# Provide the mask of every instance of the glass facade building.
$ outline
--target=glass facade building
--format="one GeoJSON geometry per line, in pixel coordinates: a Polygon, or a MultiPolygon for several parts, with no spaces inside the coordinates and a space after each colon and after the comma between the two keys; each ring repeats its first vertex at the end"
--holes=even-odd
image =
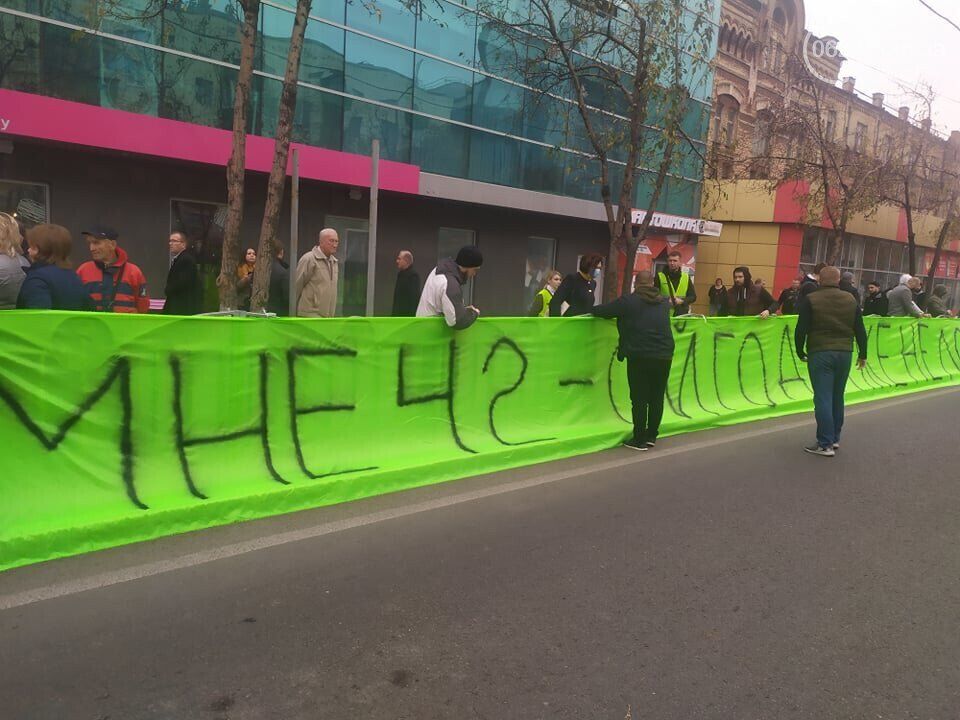
{"type": "MultiPolygon", "coordinates": [[[[572,104],[561,96],[543,96],[523,84],[515,65],[504,61],[503,41],[494,25],[465,0],[463,4],[438,0],[431,3],[429,12],[418,16],[398,0],[376,0],[375,8],[357,0],[317,0],[307,26],[293,139],[306,144],[367,155],[373,138],[380,138],[382,158],[417,165],[425,172],[584,199],[599,200],[598,175],[572,104]]],[[[227,0],[186,0],[144,17],[145,10],[159,5],[148,0],[0,0],[1,88],[26,92],[229,130],[239,54],[238,29],[242,19],[234,2],[227,0]]],[[[293,3],[268,0],[262,4],[249,131],[264,136],[273,135],[293,15],[293,3]]],[[[692,93],[684,126],[697,147],[686,150],[669,181],[659,210],[678,215],[698,215],[712,77],[707,63],[688,59],[692,93]]],[[[639,172],[634,205],[645,208],[651,187],[643,170],[639,172]]],[[[616,116],[604,115],[605,121],[620,122],[616,116]]]]}

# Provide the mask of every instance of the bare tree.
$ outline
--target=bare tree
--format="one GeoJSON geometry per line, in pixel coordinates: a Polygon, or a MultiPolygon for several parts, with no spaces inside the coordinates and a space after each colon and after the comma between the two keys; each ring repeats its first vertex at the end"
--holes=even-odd
{"type": "Polygon", "coordinates": [[[287,162],[297,96],[299,70],[307,21],[313,0],[298,0],[288,54],[280,100],[275,140],[274,159],[268,183],[264,214],[261,227],[256,265],[254,275],[251,303],[251,311],[261,312],[267,302],[272,264],[277,248],[276,236],[287,173],[287,162]]]}
{"type": "Polygon", "coordinates": [[[243,10],[243,21],[240,27],[241,39],[240,63],[234,97],[232,149],[226,172],[228,202],[221,260],[221,269],[217,280],[221,310],[230,310],[238,308],[237,277],[236,268],[239,256],[240,234],[244,210],[247,124],[256,45],[257,27],[261,4],[259,0],[238,0],[243,10]]]}
{"type": "Polygon", "coordinates": [[[775,192],[785,186],[791,188],[795,199],[804,210],[808,225],[820,225],[825,218],[832,228],[832,240],[827,257],[828,264],[839,264],[842,258],[849,221],[858,215],[871,215],[877,211],[881,202],[882,163],[872,155],[861,132],[835,139],[825,118],[830,105],[827,85],[809,75],[800,59],[790,64],[795,68],[802,68],[793,88],[780,103],[768,109],[757,131],[763,134],[754,146],[760,150],[749,162],[754,175],[764,179],[770,192],[775,192]]]}
{"type": "Polygon", "coordinates": [[[960,190],[957,185],[957,178],[953,176],[953,189],[950,198],[945,205],[946,213],[940,229],[931,264],[928,274],[927,287],[931,290],[933,289],[936,275],[944,245],[956,226],[958,210],[957,205],[960,198],[960,190]]]}
{"type": "Polygon", "coordinates": [[[566,111],[568,127],[586,140],[581,148],[564,147],[568,158],[596,168],[594,180],[604,207],[610,242],[606,289],[608,298],[630,290],[637,247],[645,239],[670,177],[681,174],[685,157],[695,149],[684,128],[699,83],[705,83],[708,75],[697,70],[707,67],[712,40],[715,3],[709,0],[531,0],[528,13],[521,14],[510,0],[478,0],[478,8],[499,36],[503,65],[541,101],[550,98],[566,111]],[[643,176],[650,194],[643,198],[644,220],[632,233],[631,218],[637,181],[643,176]],[[626,255],[626,271],[618,276],[621,255],[626,255]]]}
{"type": "Polygon", "coordinates": [[[908,270],[911,275],[917,275],[915,213],[933,210],[944,203],[942,185],[931,186],[925,182],[928,175],[935,170],[929,166],[928,153],[935,141],[929,127],[935,95],[930,87],[910,91],[920,101],[923,120],[919,129],[908,120],[901,120],[898,134],[888,136],[887,145],[880,150],[881,170],[880,193],[882,202],[902,209],[906,218],[908,257],[908,270]]]}

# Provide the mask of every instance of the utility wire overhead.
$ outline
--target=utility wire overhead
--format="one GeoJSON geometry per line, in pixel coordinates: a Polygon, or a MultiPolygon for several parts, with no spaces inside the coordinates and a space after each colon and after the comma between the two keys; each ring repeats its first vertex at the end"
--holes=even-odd
{"type": "Polygon", "coordinates": [[[921,4],[937,16],[949,24],[957,30],[960,31],[960,26],[954,21],[945,15],[940,12],[932,6],[925,0],[918,0],[921,4]]]}

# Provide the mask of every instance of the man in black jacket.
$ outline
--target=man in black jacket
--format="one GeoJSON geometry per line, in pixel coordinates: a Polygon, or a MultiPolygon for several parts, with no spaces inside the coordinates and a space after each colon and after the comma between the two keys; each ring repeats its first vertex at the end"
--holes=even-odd
{"type": "Polygon", "coordinates": [[[197,264],[189,249],[189,241],[184,232],[176,231],[169,236],[168,243],[170,253],[173,258],[168,273],[165,289],[165,301],[163,313],[169,315],[194,315],[202,312],[202,295],[197,264]]]}
{"type": "Polygon", "coordinates": [[[647,270],[637,274],[634,294],[622,296],[613,302],[593,307],[591,313],[597,317],[616,318],[619,335],[618,357],[627,359],[627,370],[632,406],[634,434],[623,446],[640,451],[646,451],[653,447],[657,438],[664,409],[664,400],[674,349],[671,321],[671,302],[654,285],[653,275],[647,270]]]}
{"type": "Polygon", "coordinates": [[[863,306],[863,316],[873,315],[880,316],[886,316],[888,311],[888,302],[885,293],[883,293],[878,282],[872,281],[867,284],[867,294],[864,299],[863,306]]]}
{"type": "Polygon", "coordinates": [[[415,317],[422,290],[419,275],[413,267],[414,258],[411,252],[407,250],[401,250],[396,259],[396,266],[398,270],[393,301],[392,315],[396,317],[415,317]]]}
{"type": "Polygon", "coordinates": [[[289,309],[290,279],[289,263],[284,259],[285,253],[283,246],[279,246],[276,250],[271,270],[266,311],[281,317],[289,316],[289,309]]]}
{"type": "Polygon", "coordinates": [[[798,302],[812,292],[819,288],[819,274],[822,268],[826,266],[826,263],[820,262],[814,268],[813,273],[808,273],[801,284],[799,291],[799,297],[798,302]]]}

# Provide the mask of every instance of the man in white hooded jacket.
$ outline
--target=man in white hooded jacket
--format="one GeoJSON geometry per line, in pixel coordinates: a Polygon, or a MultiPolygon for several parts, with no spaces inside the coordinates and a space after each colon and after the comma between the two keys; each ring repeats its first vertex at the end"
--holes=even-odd
{"type": "Polygon", "coordinates": [[[439,261],[437,267],[432,270],[425,282],[416,314],[417,317],[430,317],[443,316],[448,326],[457,330],[465,329],[474,323],[479,315],[479,310],[471,305],[464,305],[462,287],[469,279],[475,276],[483,261],[482,253],[475,246],[465,246],[459,250],[455,259],[445,258],[439,261]]]}

